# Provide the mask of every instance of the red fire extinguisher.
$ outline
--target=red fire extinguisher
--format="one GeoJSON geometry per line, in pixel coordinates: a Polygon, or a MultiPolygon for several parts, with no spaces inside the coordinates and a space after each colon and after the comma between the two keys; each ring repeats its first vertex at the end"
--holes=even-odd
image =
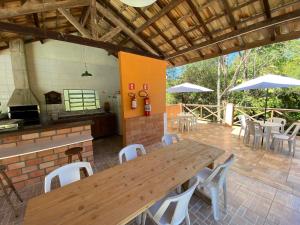
{"type": "Polygon", "coordinates": [[[146,116],[150,116],[151,111],[151,107],[150,100],[148,93],[144,90],[140,90],[142,91],[139,91],[139,96],[143,98],[144,98],[144,115],[146,116]]]}
{"type": "Polygon", "coordinates": [[[137,107],[137,102],[135,93],[128,93],[129,98],[130,96],[131,102],[130,103],[131,109],[136,109],[137,107]]]}

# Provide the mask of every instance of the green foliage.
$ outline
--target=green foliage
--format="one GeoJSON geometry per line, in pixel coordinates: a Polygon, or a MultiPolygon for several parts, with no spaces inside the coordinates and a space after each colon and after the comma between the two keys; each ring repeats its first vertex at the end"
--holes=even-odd
{"type": "MultiPolygon", "coordinates": [[[[245,67],[240,70],[237,78],[233,85],[237,85],[247,80],[269,73],[288,76],[300,79],[300,39],[261,47],[252,50],[245,67]]],[[[208,93],[193,93],[184,95],[184,103],[207,104],[214,105],[217,101],[217,78],[218,58],[215,58],[187,65],[184,70],[181,76],[168,78],[168,87],[185,82],[196,84],[215,90],[214,92],[208,93]]],[[[281,108],[287,108],[300,109],[300,88],[286,88],[284,89],[275,89],[269,90],[269,95],[268,107],[281,108]]],[[[264,107],[265,103],[265,90],[252,90],[243,92],[229,92],[224,95],[222,100],[232,102],[241,106],[264,107]]],[[[226,60],[227,70],[227,74],[221,76],[221,90],[225,90],[232,80],[234,72],[241,61],[241,54],[235,54],[234,59],[226,60]]],[[[168,94],[167,101],[170,103],[177,103],[182,101],[182,94],[168,94]]],[[[300,120],[300,114],[291,114],[291,120],[300,120]]]]}

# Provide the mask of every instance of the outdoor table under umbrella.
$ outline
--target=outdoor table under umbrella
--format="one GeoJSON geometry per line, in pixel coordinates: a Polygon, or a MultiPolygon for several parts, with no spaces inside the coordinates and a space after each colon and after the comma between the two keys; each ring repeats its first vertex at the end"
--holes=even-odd
{"type": "Polygon", "coordinates": [[[183,94],[186,93],[193,93],[210,92],[214,90],[208,89],[208,88],[193,84],[189,83],[186,82],[179,85],[174,86],[167,89],[167,92],[170,93],[182,93],[182,104],[183,102],[183,94]]]}
{"type": "Polygon", "coordinates": [[[245,82],[229,90],[232,91],[250,90],[253,89],[266,89],[265,104],[264,120],[266,120],[266,116],[268,103],[268,89],[273,88],[282,88],[295,87],[300,86],[300,80],[299,80],[292,78],[279,75],[267,74],[268,75],[261,76],[251,80],[245,82]]]}

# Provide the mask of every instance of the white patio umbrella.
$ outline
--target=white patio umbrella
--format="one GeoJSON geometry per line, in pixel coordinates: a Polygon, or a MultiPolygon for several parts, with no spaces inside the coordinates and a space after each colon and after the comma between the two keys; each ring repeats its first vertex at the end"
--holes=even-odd
{"type": "Polygon", "coordinates": [[[268,102],[268,89],[271,88],[283,88],[300,86],[300,80],[299,80],[292,78],[278,75],[270,74],[266,74],[266,75],[247,81],[229,90],[232,91],[250,90],[253,89],[266,89],[265,108],[265,112],[264,119],[266,119],[266,114],[268,102]]]}
{"type": "MultiPolygon", "coordinates": [[[[174,86],[167,89],[167,92],[170,93],[193,93],[210,92],[214,90],[208,89],[208,88],[193,84],[189,83],[186,82],[179,85],[174,86]]],[[[183,99],[183,94],[182,96],[182,101],[183,99]]]]}

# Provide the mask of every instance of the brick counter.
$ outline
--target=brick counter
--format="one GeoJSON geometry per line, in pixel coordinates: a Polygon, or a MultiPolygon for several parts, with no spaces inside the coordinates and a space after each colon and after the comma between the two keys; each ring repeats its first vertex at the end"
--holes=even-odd
{"type": "MultiPolygon", "coordinates": [[[[39,132],[25,133],[20,133],[19,135],[15,132],[6,136],[2,134],[0,138],[0,164],[7,165],[8,168],[6,172],[16,187],[17,188],[21,188],[26,185],[30,185],[44,180],[44,176],[53,170],[67,163],[67,158],[64,152],[71,147],[83,147],[83,151],[82,155],[84,161],[90,161],[93,165],[93,149],[91,133],[91,124],[71,127],[69,123],[67,128],[61,127],[53,130],[49,129],[46,131],[36,130],[39,132]],[[10,156],[5,155],[1,157],[1,153],[12,151],[13,152],[17,149],[27,149],[31,146],[35,147],[36,145],[41,146],[45,143],[45,145],[51,143],[62,143],[66,140],[76,140],[77,136],[79,141],[71,143],[67,143],[62,146],[56,147],[51,146],[45,150],[25,153],[16,154],[14,153],[10,156]],[[79,137],[91,137],[82,140],[79,137]]],[[[77,161],[77,156],[72,159],[77,161]]]]}
{"type": "Polygon", "coordinates": [[[161,142],[161,139],[164,133],[164,122],[163,118],[164,114],[162,113],[160,114],[156,114],[149,116],[145,116],[130,118],[124,120],[124,129],[123,142],[124,146],[135,143],[142,144],[146,146],[161,142]]]}

